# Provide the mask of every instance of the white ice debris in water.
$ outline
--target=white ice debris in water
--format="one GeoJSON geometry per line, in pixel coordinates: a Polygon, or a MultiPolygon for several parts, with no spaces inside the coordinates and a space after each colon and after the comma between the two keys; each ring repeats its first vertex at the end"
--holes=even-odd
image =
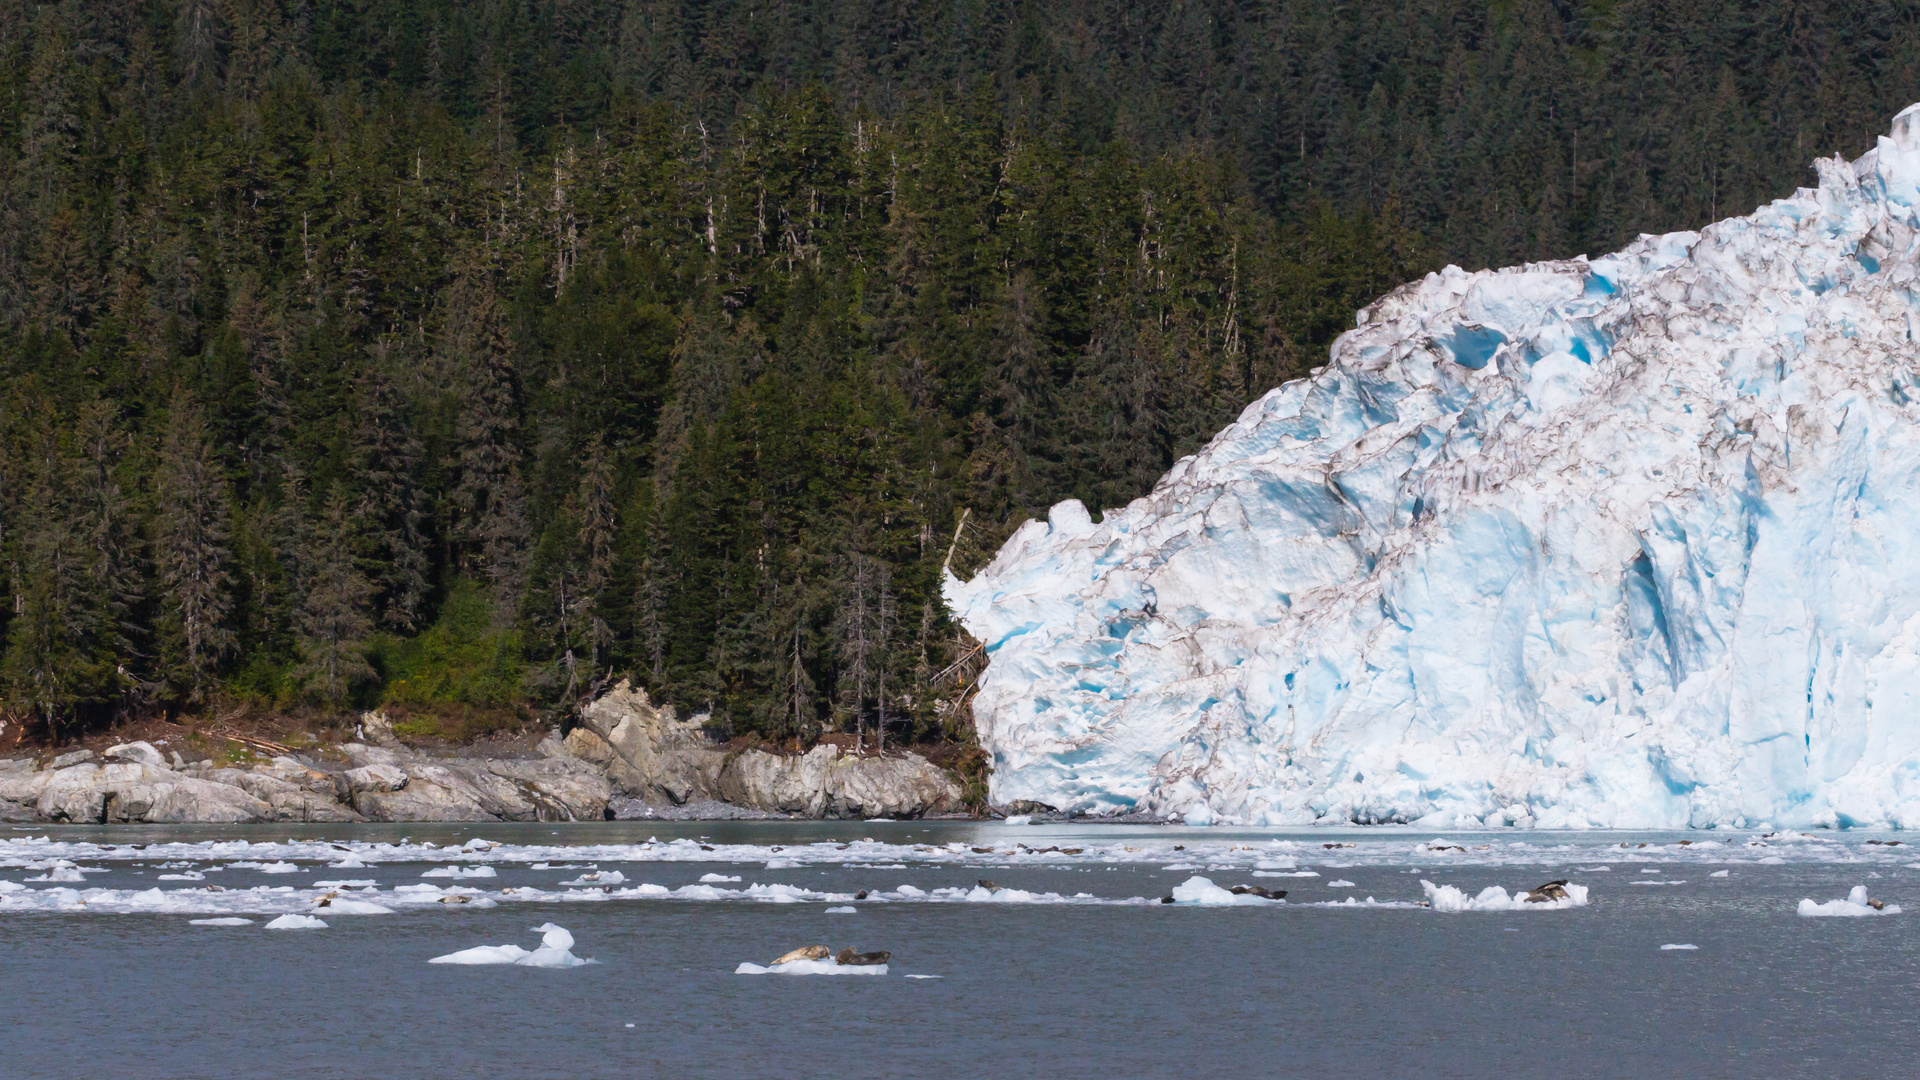
{"type": "Polygon", "coordinates": [[[1725,878],[1729,877],[1729,870],[1721,870],[1715,871],[1709,874],[1709,878],[1725,878]]]}
{"type": "Polygon", "coordinates": [[[1854,886],[1846,898],[1819,903],[1804,897],[1797,906],[1797,915],[1804,917],[1851,917],[1898,914],[1903,909],[1897,904],[1883,904],[1876,908],[1865,886],[1854,886]]]}
{"type": "Polygon", "coordinates": [[[794,975],[887,975],[889,965],[842,965],[831,959],[821,960],[797,960],[782,964],[766,966],[743,962],[736,967],[734,973],[758,975],[769,974],[794,975]]]}
{"type": "Polygon", "coordinates": [[[1660,951],[1696,951],[1699,946],[1692,944],[1670,944],[1660,945],[1660,951]]]}
{"type": "Polygon", "coordinates": [[[202,926],[227,927],[251,925],[254,920],[240,917],[219,917],[215,918],[189,920],[191,925],[202,926]]]}
{"type": "Polygon", "coordinates": [[[1557,910],[1587,905],[1588,889],[1585,885],[1569,884],[1564,886],[1567,895],[1563,898],[1529,902],[1525,891],[1510,895],[1503,887],[1489,886],[1470,898],[1464,891],[1451,885],[1439,886],[1423,879],[1421,885],[1430,906],[1435,912],[1466,912],[1534,910],[1557,910]]]}
{"type": "Polygon", "coordinates": [[[719,883],[738,883],[741,879],[738,875],[730,876],[714,873],[706,873],[698,879],[700,883],[714,884],[719,883]]]}
{"type": "Polygon", "coordinates": [[[1031,823],[1032,819],[1031,815],[1013,815],[1004,819],[1004,824],[1011,826],[1027,825],[1031,823]]]}
{"type": "Polygon", "coordinates": [[[314,916],[290,913],[281,916],[267,923],[264,928],[270,930],[310,929],[320,929],[327,928],[328,924],[321,919],[314,916]]]}
{"type": "Polygon", "coordinates": [[[1200,876],[1192,876],[1170,891],[1175,904],[1193,904],[1206,906],[1257,905],[1270,905],[1281,901],[1270,900],[1251,893],[1235,894],[1228,889],[1217,886],[1210,879],[1200,876]]]}
{"type": "Polygon", "coordinates": [[[1920,419],[1920,107],[1913,107],[1860,159],[1817,161],[1818,186],[1695,232],[1644,237],[1617,254],[1470,273],[1450,268],[1400,288],[1364,311],[1315,375],[1272,390],[1138,501],[1094,517],[1072,500],[1020,528],[972,581],[944,580],[949,606],[991,657],[973,706],[996,801],[1258,823],[1420,821],[1428,827],[1920,826],[1920,724],[1920,419]]]}
{"type": "Polygon", "coordinates": [[[1332,881],[1327,882],[1326,886],[1330,888],[1352,888],[1356,886],[1354,882],[1341,879],[1337,879],[1332,881]]]}
{"type": "Polygon", "coordinates": [[[580,874],[577,878],[560,883],[565,886],[608,885],[625,883],[626,879],[623,873],[619,871],[594,871],[580,874]]]}
{"type": "Polygon", "coordinates": [[[395,910],[379,903],[345,897],[326,897],[316,904],[316,910],[332,915],[357,915],[390,914],[395,910]]]}
{"type": "Polygon", "coordinates": [[[551,923],[532,928],[543,935],[541,945],[531,952],[516,945],[482,946],[431,958],[429,964],[478,965],[506,964],[546,968],[569,968],[597,962],[574,956],[570,951],[575,943],[570,931],[551,923]]]}
{"type": "Polygon", "coordinates": [[[852,914],[857,913],[857,908],[850,906],[835,906],[826,908],[824,913],[829,914],[852,914]]]}
{"type": "Polygon", "coordinates": [[[421,874],[421,878],[493,878],[498,875],[493,867],[484,865],[470,866],[449,865],[427,870],[421,874]]]}

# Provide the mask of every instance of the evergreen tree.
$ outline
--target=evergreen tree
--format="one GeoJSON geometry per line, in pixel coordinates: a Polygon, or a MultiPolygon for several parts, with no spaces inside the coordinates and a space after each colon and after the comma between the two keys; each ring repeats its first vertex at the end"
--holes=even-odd
{"type": "Polygon", "coordinates": [[[155,481],[156,513],[154,548],[162,601],[161,665],[172,691],[190,703],[202,703],[213,688],[218,665],[238,644],[226,620],[232,608],[227,487],[208,441],[204,409],[182,389],[171,400],[155,481]]]}
{"type": "Polygon", "coordinates": [[[366,656],[367,641],[373,627],[369,604],[377,589],[360,569],[356,555],[362,531],[342,484],[334,484],[311,529],[303,560],[301,599],[296,620],[299,661],[292,673],[303,682],[308,693],[322,701],[337,706],[345,702],[355,683],[376,675],[366,656]]]}

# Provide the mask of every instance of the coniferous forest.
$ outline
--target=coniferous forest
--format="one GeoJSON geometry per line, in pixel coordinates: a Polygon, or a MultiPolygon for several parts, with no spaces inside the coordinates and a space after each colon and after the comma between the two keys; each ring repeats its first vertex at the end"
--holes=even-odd
{"type": "Polygon", "coordinates": [[[1420,272],[1610,251],[1642,233],[1698,226],[1793,190],[1816,155],[1859,154],[1920,91],[1920,3],[1879,0],[1402,2],[891,0],[12,0],[0,4],[0,678],[7,717],[58,738],[129,716],[223,708],[554,716],[619,676],[735,732],[790,737],[884,723],[895,740],[958,734],[970,646],[944,616],[937,587],[944,561],[972,571],[1019,522],[1063,498],[1123,506],[1268,388],[1310,370],[1359,306],[1420,272]]]}

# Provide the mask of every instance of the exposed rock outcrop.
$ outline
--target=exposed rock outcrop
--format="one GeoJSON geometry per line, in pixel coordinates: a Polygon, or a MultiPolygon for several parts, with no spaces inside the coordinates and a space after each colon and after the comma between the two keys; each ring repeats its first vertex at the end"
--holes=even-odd
{"type": "Polygon", "coordinates": [[[89,823],[144,823],[577,821],[654,816],[656,806],[668,817],[751,817],[778,813],[816,817],[910,817],[961,809],[961,791],[944,772],[917,754],[861,758],[824,744],[803,755],[782,756],[755,749],[731,754],[708,739],[699,720],[681,720],[624,682],[584,710],[583,722],[564,741],[550,736],[537,746],[538,758],[440,757],[414,751],[392,739],[388,724],[363,718],[362,729],[385,744],[350,743],[340,747],[346,762],[316,763],[285,755],[243,767],[185,762],[176,750],[169,759],[148,742],[121,743],[96,756],[84,750],[55,757],[44,769],[29,761],[0,761],[0,820],[89,823]]]}
{"type": "Polygon", "coordinates": [[[582,711],[581,722],[565,741],[568,752],[581,759],[604,763],[609,780],[623,793],[653,802],[715,798],[754,810],[819,817],[912,817],[961,809],[962,792],[946,773],[918,754],[869,758],[845,754],[835,746],[821,745],[802,755],[782,756],[755,749],[729,755],[709,740],[699,719],[680,720],[668,709],[653,706],[645,693],[624,681],[582,711]]]}
{"type": "Polygon", "coordinates": [[[718,779],[726,755],[710,741],[698,720],[679,720],[670,708],[655,708],[643,691],[624,680],[582,710],[579,725],[567,736],[567,751],[576,757],[605,764],[609,779],[623,792],[643,799],[681,804],[695,798],[713,798],[719,795],[718,779]]]}

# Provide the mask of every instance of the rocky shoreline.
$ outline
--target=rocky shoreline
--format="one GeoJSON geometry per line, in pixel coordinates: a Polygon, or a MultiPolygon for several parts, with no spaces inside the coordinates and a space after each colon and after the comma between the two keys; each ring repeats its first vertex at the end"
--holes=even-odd
{"type": "Polygon", "coordinates": [[[48,761],[0,760],[0,821],[58,823],[474,822],[486,821],[723,820],[786,817],[820,818],[919,817],[963,811],[961,788],[945,772],[915,753],[883,757],[852,756],[825,744],[801,755],[782,756],[755,749],[732,753],[711,743],[699,724],[652,705],[643,693],[624,682],[583,710],[581,721],[564,739],[549,735],[528,758],[484,758],[432,755],[401,745],[379,714],[368,714],[361,727],[365,741],[342,744],[334,755],[281,754],[262,762],[221,767],[211,760],[190,761],[143,741],[63,755],[48,761]]]}

